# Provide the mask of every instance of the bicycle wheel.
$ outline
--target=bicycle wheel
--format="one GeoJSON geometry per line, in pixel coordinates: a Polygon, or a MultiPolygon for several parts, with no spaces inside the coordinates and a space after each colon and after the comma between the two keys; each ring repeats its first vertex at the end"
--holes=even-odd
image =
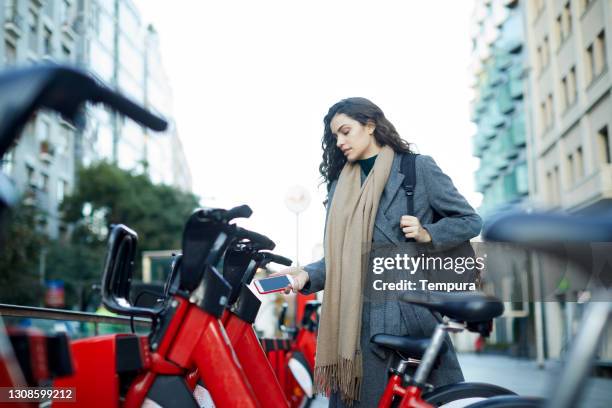
{"type": "Polygon", "coordinates": [[[465,406],[471,404],[490,398],[500,396],[517,396],[514,392],[505,388],[491,384],[474,382],[462,382],[460,383],[450,384],[438,387],[429,392],[423,394],[422,398],[428,403],[438,407],[448,406],[448,408],[454,407],[465,406]]]}
{"type": "Polygon", "coordinates": [[[534,397],[527,397],[515,395],[508,396],[499,396],[488,399],[469,406],[471,408],[541,408],[545,406],[546,400],[542,398],[534,397]]]}

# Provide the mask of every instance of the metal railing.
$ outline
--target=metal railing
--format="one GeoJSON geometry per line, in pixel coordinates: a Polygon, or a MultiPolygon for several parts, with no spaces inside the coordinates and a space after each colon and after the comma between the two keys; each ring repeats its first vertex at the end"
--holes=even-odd
{"type": "Polygon", "coordinates": [[[109,324],[130,325],[132,320],[135,327],[138,326],[150,327],[152,321],[148,318],[136,317],[110,316],[87,312],[58,309],[5,304],[0,304],[0,316],[20,317],[38,319],[51,320],[74,321],[90,323],[94,324],[95,335],[99,333],[98,324],[109,324]]]}

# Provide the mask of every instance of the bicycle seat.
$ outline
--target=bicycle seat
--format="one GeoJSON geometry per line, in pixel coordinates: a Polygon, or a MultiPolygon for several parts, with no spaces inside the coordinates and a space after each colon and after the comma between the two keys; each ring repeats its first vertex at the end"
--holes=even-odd
{"type": "MultiPolygon", "coordinates": [[[[376,334],[371,338],[371,342],[387,349],[401,353],[405,357],[416,359],[421,359],[424,353],[431,342],[430,338],[413,338],[406,336],[401,336],[386,334],[376,334]]],[[[445,353],[448,347],[445,341],[441,347],[439,355],[445,353]]]]}
{"type": "Polygon", "coordinates": [[[489,320],[499,316],[503,313],[504,309],[503,303],[495,297],[476,292],[441,292],[407,291],[399,298],[405,302],[425,307],[431,310],[436,311],[454,320],[465,322],[477,322],[489,320]]]}
{"type": "Polygon", "coordinates": [[[580,242],[584,243],[599,242],[612,242],[612,216],[607,217],[579,216],[570,216],[561,214],[545,213],[533,213],[529,214],[513,212],[498,215],[485,224],[482,236],[489,241],[497,241],[521,244],[551,242],[580,242]]]}

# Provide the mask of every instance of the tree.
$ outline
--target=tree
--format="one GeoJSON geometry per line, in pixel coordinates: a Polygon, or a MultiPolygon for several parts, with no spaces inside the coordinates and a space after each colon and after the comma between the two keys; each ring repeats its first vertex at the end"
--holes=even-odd
{"type": "Polygon", "coordinates": [[[136,231],[139,236],[139,248],[136,259],[140,259],[143,250],[156,250],[180,248],[181,243],[182,229],[187,218],[198,205],[198,198],[193,194],[184,192],[170,186],[153,184],[146,175],[135,175],[107,162],[100,162],[79,171],[77,184],[72,195],[66,197],[62,205],[64,220],[73,226],[69,240],[55,242],[49,249],[47,276],[64,280],[68,302],[73,304],[77,300],[82,288],[100,282],[108,231],[111,224],[124,224],[136,231]]]}
{"type": "Polygon", "coordinates": [[[44,232],[42,232],[39,224],[40,214],[36,207],[24,202],[8,211],[5,221],[0,254],[0,302],[3,303],[39,306],[42,298],[44,289],[40,283],[39,270],[39,258],[41,250],[47,242],[44,232]]]}

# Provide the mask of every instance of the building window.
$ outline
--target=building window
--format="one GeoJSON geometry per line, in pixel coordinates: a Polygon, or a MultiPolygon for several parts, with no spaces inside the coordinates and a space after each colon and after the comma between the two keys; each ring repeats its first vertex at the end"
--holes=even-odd
{"type": "Polygon", "coordinates": [[[535,14],[534,12],[534,14],[536,18],[540,16],[540,15],[544,9],[545,5],[545,0],[535,0],[533,1],[534,7],[535,14]]]}
{"type": "Polygon", "coordinates": [[[545,101],[541,103],[540,108],[540,113],[542,128],[542,135],[548,129],[547,110],[546,105],[546,101],[545,101]]]}
{"type": "Polygon", "coordinates": [[[29,48],[34,52],[38,51],[37,43],[38,39],[37,32],[38,34],[38,14],[34,10],[30,9],[28,11],[28,26],[29,30],[28,39],[29,48]]]}
{"type": "Polygon", "coordinates": [[[555,166],[552,171],[548,171],[546,174],[546,187],[548,199],[549,203],[553,204],[557,204],[559,200],[560,196],[559,181],[559,170],[558,166],[555,166]]]}
{"type": "Polygon", "coordinates": [[[581,13],[585,13],[588,9],[594,2],[596,0],[581,0],[581,5],[580,10],[581,8],[581,13]]]}
{"type": "Polygon", "coordinates": [[[67,189],[67,182],[63,180],[59,179],[57,185],[57,199],[58,203],[61,203],[64,199],[67,189]]]}
{"type": "Polygon", "coordinates": [[[587,73],[587,83],[590,83],[594,78],[596,74],[595,56],[594,55],[593,45],[592,44],[587,47],[586,51],[587,73]]]}
{"type": "Polygon", "coordinates": [[[51,132],[51,124],[47,120],[43,120],[42,122],[41,120],[41,131],[39,139],[41,141],[48,141],[50,140],[51,132]]]}
{"type": "Polygon", "coordinates": [[[570,4],[569,0],[565,5],[563,11],[563,26],[565,34],[565,39],[569,36],[572,31],[572,17],[570,4]]]}
{"type": "Polygon", "coordinates": [[[558,203],[560,200],[560,186],[559,167],[555,166],[553,170],[553,182],[554,182],[553,186],[553,190],[555,203],[558,203]]]}
{"type": "Polygon", "coordinates": [[[603,29],[598,35],[595,41],[595,52],[596,72],[598,76],[604,69],[607,65],[606,59],[607,57],[606,52],[605,33],[603,29]]]}
{"type": "Polygon", "coordinates": [[[579,180],[584,177],[584,169],[583,152],[582,147],[578,147],[576,151],[576,172],[577,180],[579,180]]]}
{"type": "Polygon", "coordinates": [[[543,53],[544,67],[547,67],[550,61],[550,46],[548,36],[544,36],[543,49],[543,53]]]}
{"type": "Polygon", "coordinates": [[[547,198],[549,202],[552,202],[553,198],[553,187],[552,174],[549,170],[546,174],[546,192],[547,198]]]}
{"type": "Polygon", "coordinates": [[[12,149],[5,154],[3,158],[0,159],[0,171],[1,171],[10,176],[12,174],[14,163],[14,154],[12,149]]]}
{"type": "Polygon", "coordinates": [[[547,114],[548,126],[551,127],[554,122],[554,115],[553,98],[552,94],[549,94],[547,98],[547,114]]]}
{"type": "Polygon", "coordinates": [[[570,105],[569,94],[568,81],[567,77],[563,77],[561,80],[561,87],[563,98],[563,109],[566,110],[569,106],[570,105]]]}
{"type": "Polygon", "coordinates": [[[557,42],[557,46],[560,47],[564,40],[564,35],[562,23],[562,14],[561,14],[557,16],[555,23],[555,35],[557,42]]]}
{"type": "Polygon", "coordinates": [[[30,165],[26,164],[26,178],[28,183],[30,187],[35,188],[37,187],[36,178],[36,173],[34,167],[30,165]]]}
{"type": "Polygon", "coordinates": [[[49,190],[49,177],[47,174],[43,173],[41,173],[41,180],[40,189],[45,192],[48,192],[49,190]]]}
{"type": "Polygon", "coordinates": [[[574,161],[574,157],[572,153],[570,153],[567,157],[567,182],[568,186],[573,186],[573,185],[575,181],[574,161]]]}
{"type": "Polygon", "coordinates": [[[600,163],[605,164],[611,164],[611,159],[610,144],[608,132],[608,128],[609,127],[605,126],[599,130],[598,135],[598,149],[600,153],[600,163]]]}
{"type": "Polygon", "coordinates": [[[594,43],[590,44],[586,49],[587,69],[587,82],[590,83],[602,73],[607,66],[607,60],[605,34],[603,29],[597,36],[594,43]]]}
{"type": "Polygon", "coordinates": [[[16,14],[16,7],[17,5],[16,0],[5,0],[5,17],[6,21],[11,21],[15,18],[16,14]]]}
{"type": "Polygon", "coordinates": [[[16,64],[17,60],[17,51],[15,45],[9,41],[5,41],[5,61],[7,66],[12,66],[16,64]]]}
{"type": "Polygon", "coordinates": [[[71,13],[72,9],[71,6],[71,2],[68,0],[61,0],[60,3],[60,22],[63,24],[70,24],[72,16],[71,13]]]}
{"type": "Polygon", "coordinates": [[[44,32],[44,55],[46,55],[51,56],[53,52],[52,49],[52,34],[51,30],[45,27],[44,32]]]}
{"type": "Polygon", "coordinates": [[[561,13],[557,16],[556,20],[555,29],[557,40],[557,45],[560,47],[570,35],[572,28],[572,19],[570,7],[570,3],[568,1],[564,7],[561,13]]]}
{"type": "Polygon", "coordinates": [[[71,50],[66,45],[62,45],[62,56],[65,61],[70,61],[71,55],[71,50]]]}
{"type": "Polygon", "coordinates": [[[569,99],[570,105],[574,103],[576,101],[577,97],[577,92],[576,73],[575,66],[572,66],[569,72],[568,87],[569,95],[569,99]]]}

